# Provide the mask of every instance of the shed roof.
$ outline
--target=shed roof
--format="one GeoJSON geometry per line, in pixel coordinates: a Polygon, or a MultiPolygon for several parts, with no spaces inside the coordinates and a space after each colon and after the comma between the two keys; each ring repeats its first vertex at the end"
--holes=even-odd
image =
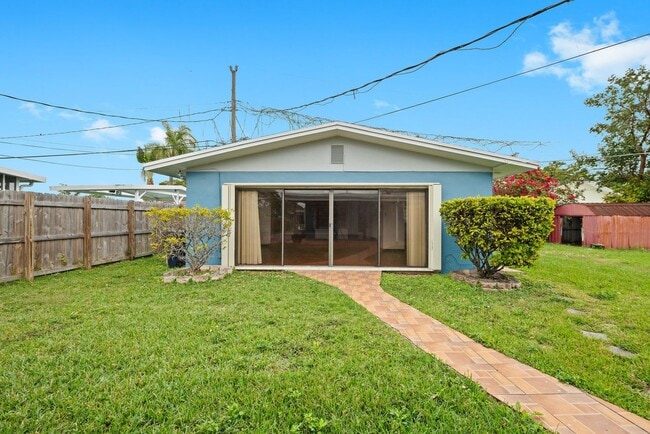
{"type": "Polygon", "coordinates": [[[556,215],[565,216],[612,216],[616,215],[621,216],[650,216],[650,203],[588,203],[584,204],[567,204],[556,207],[556,215]]]}
{"type": "Polygon", "coordinates": [[[461,146],[453,145],[373,128],[340,122],[325,124],[239,142],[219,147],[211,148],[151,162],[144,165],[145,170],[170,176],[183,175],[193,168],[230,159],[312,142],[333,137],[341,137],[418,153],[470,163],[490,169],[496,178],[525,171],[538,167],[536,162],[519,158],[461,146]]]}

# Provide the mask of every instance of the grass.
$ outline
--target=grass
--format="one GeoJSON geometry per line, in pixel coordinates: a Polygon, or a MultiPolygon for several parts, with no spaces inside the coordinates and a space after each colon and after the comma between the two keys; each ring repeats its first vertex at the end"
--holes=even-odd
{"type": "Polygon", "coordinates": [[[235,273],[220,281],[185,285],[160,283],[163,268],[160,259],[150,258],[38,278],[35,282],[12,282],[0,285],[0,432],[371,432],[481,432],[543,432],[542,428],[528,417],[492,399],[476,385],[425,354],[335,288],[289,273],[235,273]]]}
{"type": "Polygon", "coordinates": [[[550,244],[545,246],[537,263],[519,275],[523,284],[523,289],[506,292],[488,292],[441,275],[411,276],[385,274],[381,284],[386,291],[435,318],[488,346],[646,418],[650,418],[650,251],[599,250],[550,244]],[[637,355],[632,358],[624,358],[609,351],[608,346],[616,346],[637,355]],[[580,331],[604,333],[607,337],[606,342],[586,337],[580,331]]]}

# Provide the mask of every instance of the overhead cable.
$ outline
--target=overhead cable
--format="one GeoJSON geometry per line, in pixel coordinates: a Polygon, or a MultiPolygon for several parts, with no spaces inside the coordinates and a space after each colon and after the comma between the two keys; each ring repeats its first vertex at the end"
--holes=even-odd
{"type": "Polygon", "coordinates": [[[0,156],[0,159],[20,159],[41,158],[58,157],[83,156],[109,154],[128,153],[138,151],[135,149],[131,149],[127,150],[122,150],[102,151],[86,152],[82,152],[59,154],[30,155],[26,156],[10,156],[6,155],[0,156]]]}
{"type": "MultiPolygon", "coordinates": [[[[70,134],[87,132],[117,128],[138,125],[155,122],[159,120],[145,120],[130,123],[97,127],[75,130],[55,132],[30,134],[26,135],[8,136],[0,137],[0,140],[16,139],[49,136],[70,134]]],[[[170,120],[184,116],[189,116],[209,113],[212,112],[219,112],[211,118],[199,120],[185,120],[184,123],[191,123],[208,122],[213,121],[220,114],[229,109],[230,108],[224,107],[225,108],[214,109],[200,112],[192,113],[185,115],[167,118],[159,121],[170,120]]]]}
{"type": "Polygon", "coordinates": [[[141,169],[132,169],[124,168],[106,167],[96,166],[80,165],[65,163],[61,163],[49,161],[43,161],[36,159],[29,158],[25,158],[24,160],[38,163],[69,167],[75,167],[87,169],[112,170],[110,171],[141,171],[141,169]]]}
{"type": "MultiPolygon", "coordinates": [[[[130,153],[137,152],[137,148],[135,149],[127,149],[103,151],[94,151],[80,152],[57,154],[29,155],[20,156],[0,155],[0,160],[5,159],[21,159],[28,160],[34,158],[66,157],[79,156],[86,156],[108,154],[130,153]]],[[[201,143],[206,143],[206,145],[200,146],[197,146],[197,150],[207,149],[214,146],[207,145],[210,142],[214,142],[214,140],[203,140],[195,142],[198,144],[201,143]]],[[[160,144],[160,148],[171,148],[171,146],[160,144]]],[[[15,143],[0,141],[0,143],[19,145],[15,143]]],[[[59,148],[45,148],[48,149],[61,149],[59,148]]]]}
{"type": "Polygon", "coordinates": [[[139,121],[148,123],[153,122],[159,122],[181,118],[185,116],[189,116],[199,114],[203,114],[214,111],[219,109],[214,109],[201,112],[184,115],[173,116],[165,118],[156,119],[133,117],[87,110],[81,109],[34,100],[14,96],[2,93],[0,93],[0,97],[37,105],[68,111],[79,113],[95,115],[102,117],[139,121]]]}
{"type": "MultiPolygon", "coordinates": [[[[548,6],[533,13],[517,19],[509,23],[492,30],[481,36],[470,41],[439,52],[425,60],[416,64],[408,66],[399,70],[377,79],[373,80],[362,85],[312,102],[285,109],[289,111],[303,109],[307,107],[323,103],[348,95],[355,95],[362,92],[365,89],[374,87],[378,84],[393,77],[414,72],[436,59],[452,52],[462,50],[507,28],[516,25],[520,25],[524,22],[559,6],[574,0],[564,0],[548,6]]],[[[506,40],[512,36],[511,34],[506,40]]]]}
{"type": "Polygon", "coordinates": [[[377,115],[351,123],[357,124],[393,114],[414,108],[454,96],[455,96],[485,87],[527,74],[541,70],[550,67],[585,56],[591,54],[636,40],[650,36],[650,32],[633,38],[632,38],[605,46],[567,58],[534,68],[494,80],[435,98],[377,115]]]}

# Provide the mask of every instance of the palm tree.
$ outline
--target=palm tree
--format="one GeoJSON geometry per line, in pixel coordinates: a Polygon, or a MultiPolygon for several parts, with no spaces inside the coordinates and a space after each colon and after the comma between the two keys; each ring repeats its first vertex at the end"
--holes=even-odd
{"type": "MultiPolygon", "coordinates": [[[[154,142],[146,144],[142,147],[138,147],[136,156],[138,163],[145,163],[184,154],[196,150],[198,142],[191,132],[190,128],[184,125],[180,125],[177,129],[173,129],[167,121],[162,122],[165,132],[164,144],[154,142]]],[[[142,174],[143,178],[149,186],[153,184],[153,174],[143,169],[142,174]]],[[[169,185],[173,185],[173,177],[169,176],[169,185]]]]}

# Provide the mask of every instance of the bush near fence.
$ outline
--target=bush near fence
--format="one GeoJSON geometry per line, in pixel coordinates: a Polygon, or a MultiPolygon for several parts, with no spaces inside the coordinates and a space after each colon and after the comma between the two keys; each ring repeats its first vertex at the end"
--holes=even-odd
{"type": "Polygon", "coordinates": [[[166,203],[139,202],[100,198],[59,195],[18,191],[0,191],[0,282],[24,278],[30,280],[37,276],[82,268],[88,269],[96,265],[132,259],[153,254],[148,241],[150,231],[145,213],[150,208],[172,206],[166,203]]]}

